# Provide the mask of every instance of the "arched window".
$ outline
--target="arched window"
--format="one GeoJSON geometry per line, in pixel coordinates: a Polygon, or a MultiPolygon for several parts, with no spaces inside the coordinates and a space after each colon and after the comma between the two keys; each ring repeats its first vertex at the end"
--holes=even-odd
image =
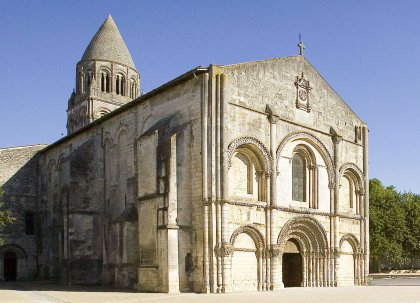
{"type": "Polygon", "coordinates": [[[109,93],[110,91],[110,82],[109,80],[110,78],[108,73],[103,71],[102,73],[101,71],[101,91],[109,93]]]}
{"type": "Polygon", "coordinates": [[[299,154],[294,154],[292,161],[292,199],[296,201],[306,202],[306,162],[304,158],[299,154]]]}
{"type": "Polygon", "coordinates": [[[124,96],[126,95],[125,78],[123,75],[119,74],[116,77],[116,94],[119,95],[124,96]]]}
{"type": "Polygon", "coordinates": [[[34,216],[33,212],[29,211],[26,211],[25,214],[25,231],[26,235],[33,235],[34,233],[34,216]]]}
{"type": "Polygon", "coordinates": [[[92,73],[93,72],[89,71],[85,74],[85,81],[84,81],[86,86],[85,87],[85,91],[86,93],[89,89],[92,82],[92,73]]]}
{"type": "Polygon", "coordinates": [[[295,147],[291,161],[292,178],[292,201],[307,202],[309,208],[318,208],[318,170],[314,153],[310,147],[304,144],[300,144],[295,147]]]}
{"type": "Polygon", "coordinates": [[[137,87],[135,79],[131,79],[130,82],[130,98],[135,98],[137,94],[136,91],[137,87]]]}
{"type": "Polygon", "coordinates": [[[120,77],[118,74],[116,77],[116,86],[115,84],[116,90],[116,94],[119,95],[120,93],[120,77]]]}
{"type": "Polygon", "coordinates": [[[78,77],[77,88],[77,92],[82,93],[84,92],[84,75],[82,71],[80,71],[78,77]]]}
{"type": "Polygon", "coordinates": [[[236,164],[235,167],[238,180],[242,180],[237,185],[237,189],[242,191],[245,194],[253,194],[253,185],[254,177],[253,179],[255,168],[254,170],[254,165],[250,158],[246,154],[238,152],[233,160],[236,164]]]}
{"type": "Polygon", "coordinates": [[[125,80],[124,76],[121,76],[121,80],[120,85],[121,85],[120,92],[121,90],[121,95],[124,96],[126,95],[126,87],[125,80]]]}
{"type": "Polygon", "coordinates": [[[268,180],[269,176],[266,162],[264,157],[258,148],[251,144],[243,144],[236,149],[232,156],[229,171],[229,194],[231,197],[248,200],[250,202],[256,202],[254,201],[264,202],[268,202],[268,180]]]}
{"type": "Polygon", "coordinates": [[[347,169],[344,173],[341,178],[340,182],[339,193],[339,205],[340,211],[353,213],[356,214],[361,214],[362,194],[361,183],[360,179],[355,171],[351,169],[347,169]]]}

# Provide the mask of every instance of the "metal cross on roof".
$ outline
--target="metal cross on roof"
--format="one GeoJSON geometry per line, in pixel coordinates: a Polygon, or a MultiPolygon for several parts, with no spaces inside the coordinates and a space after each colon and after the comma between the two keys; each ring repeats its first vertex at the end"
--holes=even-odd
{"type": "Polygon", "coordinates": [[[299,41],[298,46],[300,50],[300,55],[303,56],[304,54],[305,45],[304,44],[301,39],[301,35],[299,32],[299,41]]]}

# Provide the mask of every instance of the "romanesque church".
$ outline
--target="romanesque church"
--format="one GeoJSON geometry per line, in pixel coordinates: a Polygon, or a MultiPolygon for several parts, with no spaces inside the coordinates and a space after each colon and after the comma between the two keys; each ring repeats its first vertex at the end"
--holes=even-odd
{"type": "Polygon", "coordinates": [[[50,280],[66,285],[98,284],[154,292],[194,292],[269,291],[289,287],[329,287],[366,284],[369,266],[368,185],[368,128],[304,57],[302,43],[299,55],[230,65],[213,65],[195,68],[145,94],[140,94],[140,75],[113,19],[109,15],[92,39],[76,67],[75,88],[68,101],[67,136],[48,146],[38,145],[0,149],[0,183],[4,190],[4,207],[12,210],[17,221],[2,229],[3,244],[0,248],[0,280],[50,280]]]}

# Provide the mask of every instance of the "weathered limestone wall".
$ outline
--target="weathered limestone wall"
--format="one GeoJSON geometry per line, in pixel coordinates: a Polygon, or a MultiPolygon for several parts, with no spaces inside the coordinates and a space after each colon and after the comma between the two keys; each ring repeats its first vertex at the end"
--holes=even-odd
{"type": "Polygon", "coordinates": [[[225,66],[212,66],[208,69],[197,69],[138,99],[80,131],[50,146],[36,157],[38,172],[30,174],[31,201],[19,192],[19,200],[38,209],[40,219],[38,251],[39,277],[59,280],[63,284],[106,284],[145,291],[177,292],[184,291],[207,292],[225,292],[239,290],[275,290],[292,283],[310,287],[364,284],[367,276],[368,254],[367,127],[351,110],[302,56],[225,66]],[[289,263],[283,257],[290,253],[301,254],[301,281],[288,280],[289,263]]]}
{"type": "Polygon", "coordinates": [[[201,191],[196,187],[200,185],[200,166],[195,164],[200,163],[200,82],[194,78],[148,99],[85,130],[51,146],[43,153],[40,196],[42,213],[45,217],[43,230],[47,236],[43,239],[44,246],[52,248],[48,251],[42,251],[40,258],[44,277],[59,279],[63,283],[78,284],[101,283],[149,291],[190,291],[200,286],[201,281],[196,279],[196,272],[200,269],[199,250],[193,250],[193,245],[202,246],[198,231],[201,227],[199,222],[193,229],[193,213],[200,213],[201,191]]]}
{"type": "MultiPolygon", "coordinates": [[[[325,238],[324,258],[319,260],[316,254],[310,254],[304,257],[304,272],[307,276],[301,285],[313,286],[318,285],[327,286],[340,284],[341,279],[348,281],[349,272],[353,272],[354,284],[365,283],[366,278],[365,263],[367,259],[364,188],[365,173],[364,149],[362,132],[364,124],[302,56],[219,67],[215,69],[225,75],[224,99],[229,105],[224,117],[226,124],[223,130],[226,155],[230,162],[228,177],[229,189],[229,223],[221,227],[231,235],[231,242],[238,230],[250,234],[253,230],[263,236],[267,259],[262,261],[262,270],[259,265],[261,289],[281,287],[281,236],[288,231],[283,228],[293,220],[313,221],[313,228],[320,228],[325,238]],[[292,156],[302,146],[314,164],[308,164],[306,184],[306,202],[293,201],[292,196],[292,156]],[[308,80],[308,108],[297,108],[297,100],[302,103],[298,79],[308,80]],[[351,242],[354,256],[353,266],[345,257],[340,261],[340,255],[348,255],[345,238],[351,242]],[[280,245],[280,258],[273,256],[275,245],[280,245]],[[272,204],[272,211],[264,210],[267,204],[272,204]],[[260,177],[256,171],[263,171],[267,177],[260,177]],[[274,168],[274,176],[270,172],[270,162],[274,168]],[[319,266],[322,272],[314,271],[319,266]],[[255,187],[259,193],[255,196],[255,187]]],[[[248,282],[238,283],[232,287],[237,290],[248,289],[240,284],[253,283],[251,277],[248,282]]],[[[235,247],[232,260],[226,261],[235,263],[235,247]]],[[[253,260],[259,260],[256,253],[253,260]]],[[[240,273],[232,273],[233,278],[240,273]]]]}
{"type": "MultiPolygon", "coordinates": [[[[3,188],[4,192],[2,199],[4,203],[3,209],[11,209],[15,221],[6,227],[1,231],[0,235],[5,241],[0,248],[0,258],[1,260],[6,252],[15,252],[18,258],[17,263],[17,280],[30,280],[35,278],[37,274],[37,256],[39,248],[39,244],[40,234],[38,229],[40,218],[36,210],[38,205],[37,194],[37,172],[38,166],[37,157],[37,153],[45,147],[45,145],[32,145],[28,146],[9,148],[0,148],[0,184],[3,188]],[[28,235],[25,224],[25,214],[30,213],[34,216],[33,233],[28,235]]],[[[0,261],[0,280],[4,280],[4,263],[0,261]]]]}
{"type": "Polygon", "coordinates": [[[196,236],[192,239],[196,229],[200,229],[200,221],[193,225],[193,214],[196,208],[200,208],[201,198],[201,191],[193,189],[200,183],[200,167],[193,163],[200,163],[200,119],[200,86],[197,80],[193,79],[146,101],[138,109],[138,138],[137,149],[139,153],[138,160],[138,196],[140,216],[146,220],[139,220],[139,234],[140,256],[138,289],[149,291],[167,291],[171,292],[186,291],[191,291],[202,281],[194,281],[193,274],[195,268],[199,268],[201,264],[197,262],[199,251],[193,250],[193,244],[202,240],[196,236]],[[149,224],[156,224],[157,232],[149,224]],[[150,233],[141,233],[147,229],[150,233]]]}

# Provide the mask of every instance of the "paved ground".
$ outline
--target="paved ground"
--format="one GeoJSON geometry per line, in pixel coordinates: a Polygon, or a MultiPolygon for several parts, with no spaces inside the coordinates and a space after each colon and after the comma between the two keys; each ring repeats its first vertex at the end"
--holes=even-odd
{"type": "Polygon", "coordinates": [[[62,288],[52,285],[41,283],[0,283],[0,302],[15,303],[80,303],[84,302],[91,303],[124,303],[159,302],[168,303],[177,302],[188,303],[196,302],[203,303],[218,302],[222,303],[227,302],[231,303],[280,302],[295,303],[299,302],[312,303],[318,302],[327,303],[333,302],[348,303],[364,302],[369,303],[384,303],[399,302],[420,303],[420,277],[414,278],[395,278],[375,279],[372,286],[332,288],[289,288],[274,292],[260,292],[238,293],[217,295],[213,294],[158,294],[127,292],[94,287],[84,287],[62,288]]]}

